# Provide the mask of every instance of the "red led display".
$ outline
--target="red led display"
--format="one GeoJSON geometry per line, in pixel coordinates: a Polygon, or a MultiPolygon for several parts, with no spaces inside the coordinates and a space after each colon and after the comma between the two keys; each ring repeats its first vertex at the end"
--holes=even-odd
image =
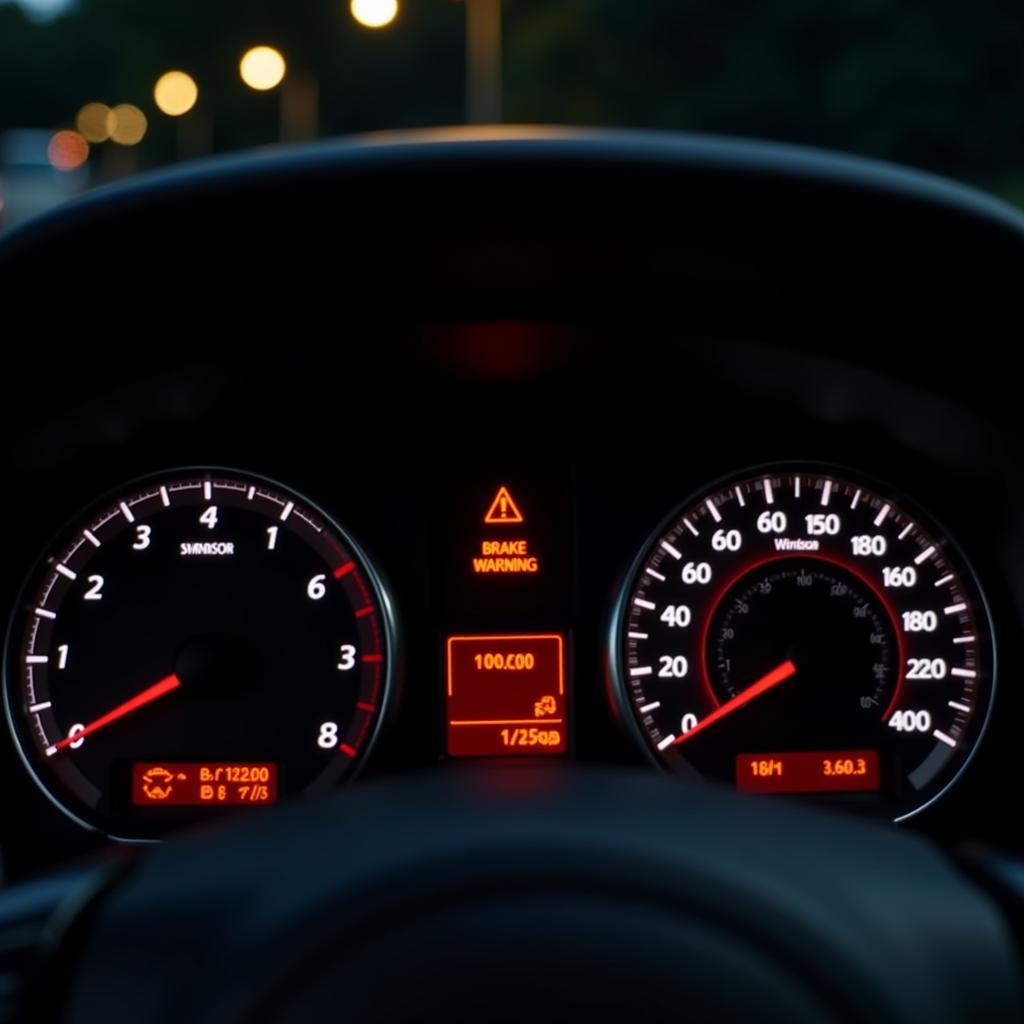
{"type": "Polygon", "coordinates": [[[473,756],[552,755],[565,753],[567,715],[564,673],[564,638],[559,634],[504,634],[488,635],[449,636],[447,643],[447,748],[450,756],[473,756]]]}
{"type": "Polygon", "coordinates": [[[152,806],[185,805],[193,806],[252,805],[274,804],[277,799],[277,765],[270,763],[198,762],[155,762],[132,764],[132,802],[136,805],[152,806]]]}
{"type": "Polygon", "coordinates": [[[795,752],[760,754],[739,754],[736,759],[736,785],[741,791],[776,793],[800,793],[850,791],[877,791],[880,787],[880,773],[878,752],[870,750],[795,752]]]}

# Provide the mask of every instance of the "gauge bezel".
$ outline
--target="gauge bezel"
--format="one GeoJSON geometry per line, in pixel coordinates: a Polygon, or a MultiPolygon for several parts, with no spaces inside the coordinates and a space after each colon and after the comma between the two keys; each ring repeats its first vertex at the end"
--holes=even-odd
{"type": "Polygon", "coordinates": [[[105,826],[101,815],[88,814],[67,805],[47,783],[38,770],[20,732],[12,702],[11,660],[20,644],[25,615],[31,604],[28,600],[30,590],[65,539],[84,521],[114,503],[118,498],[159,481],[164,482],[190,476],[236,479],[268,487],[278,493],[295,497],[343,541],[358,560],[380,606],[383,640],[386,654],[379,706],[358,758],[344,780],[347,785],[359,776],[370,759],[385,725],[392,718],[396,696],[399,641],[399,623],[394,600],[385,576],[363,546],[326,510],[302,491],[265,474],[223,465],[186,464],[145,473],[108,489],[104,494],[68,517],[50,537],[21,583],[6,628],[0,668],[5,721],[19,758],[36,786],[57,809],[79,827],[121,844],[144,845],[162,841],[160,837],[121,835],[105,826]]]}
{"type": "MultiPolygon", "coordinates": [[[[622,638],[629,601],[634,585],[654,546],[666,532],[706,497],[746,480],[779,474],[804,474],[828,476],[862,485],[927,525],[931,533],[938,535],[952,552],[977,593],[979,604],[976,614],[987,632],[991,651],[991,667],[987,705],[978,723],[976,736],[957,769],[945,784],[926,800],[891,819],[895,823],[905,822],[921,814],[942,799],[962,777],[972,762],[986,735],[998,696],[998,641],[990,606],[982,580],[954,536],[947,530],[942,520],[887,481],[839,463],[804,459],[782,460],[757,464],[722,475],[696,488],[670,510],[646,536],[618,582],[606,630],[604,655],[606,684],[613,710],[647,760],[661,771],[671,772],[664,760],[656,755],[628,699],[622,638]]],[[[721,783],[705,776],[683,757],[675,774],[709,784],[721,783]]]]}

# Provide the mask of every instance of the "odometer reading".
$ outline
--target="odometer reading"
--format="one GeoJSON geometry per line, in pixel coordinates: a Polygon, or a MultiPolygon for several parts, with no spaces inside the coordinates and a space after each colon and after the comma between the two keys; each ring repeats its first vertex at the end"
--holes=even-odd
{"type": "Polygon", "coordinates": [[[612,637],[612,667],[620,702],[632,717],[653,756],[676,771],[691,769],[753,791],[825,793],[901,818],[915,812],[942,793],[962,770],[980,738],[992,700],[994,655],[988,615],[978,584],[951,541],[903,502],[828,472],[775,470],[725,483],[684,507],[641,553],[619,602],[612,637]]]}
{"type": "Polygon", "coordinates": [[[350,536],[300,496],[261,478],[210,470],[196,470],[139,483],[72,526],[26,586],[23,607],[12,629],[4,682],[8,714],[23,756],[42,788],[73,817],[121,837],[151,836],[217,808],[267,805],[289,796],[328,788],[356,770],[372,743],[389,691],[392,635],[388,605],[375,573],[350,536]]]}

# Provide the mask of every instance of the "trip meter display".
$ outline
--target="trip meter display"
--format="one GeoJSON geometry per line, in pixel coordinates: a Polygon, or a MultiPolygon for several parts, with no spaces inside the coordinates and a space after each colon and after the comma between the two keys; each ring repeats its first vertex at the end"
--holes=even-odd
{"type": "Polygon", "coordinates": [[[718,485],[680,508],[644,548],[620,597],[613,623],[610,654],[613,683],[619,703],[653,757],[671,770],[699,772],[749,791],[818,794],[901,819],[938,797],[965,767],[985,727],[994,688],[994,651],[988,612],[977,581],[949,538],[903,499],[829,472],[778,468],[718,485]]]}
{"type": "Polygon", "coordinates": [[[27,584],[9,636],[5,676],[7,714],[25,762],[44,791],[73,818],[119,837],[148,837],[216,811],[270,805],[290,796],[327,789],[356,772],[372,745],[389,696],[393,640],[389,601],[372,566],[351,537],[301,496],[271,481],[230,471],[198,469],[136,483],[83,516],[56,542],[27,584]]]}

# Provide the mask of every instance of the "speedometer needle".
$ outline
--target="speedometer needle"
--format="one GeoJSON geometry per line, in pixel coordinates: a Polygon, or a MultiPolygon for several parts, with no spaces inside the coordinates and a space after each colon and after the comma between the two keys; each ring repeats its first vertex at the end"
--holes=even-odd
{"type": "Polygon", "coordinates": [[[55,752],[66,748],[110,724],[174,690],[182,684],[177,674],[172,674],[155,684],[149,687],[73,734],[66,737],[54,745],[55,752]]]}
{"type": "Polygon", "coordinates": [[[707,727],[722,719],[753,699],[773,688],[796,673],[796,664],[791,660],[787,660],[742,691],[701,720],[692,728],[675,739],[672,746],[678,745],[693,737],[707,727]]]}

